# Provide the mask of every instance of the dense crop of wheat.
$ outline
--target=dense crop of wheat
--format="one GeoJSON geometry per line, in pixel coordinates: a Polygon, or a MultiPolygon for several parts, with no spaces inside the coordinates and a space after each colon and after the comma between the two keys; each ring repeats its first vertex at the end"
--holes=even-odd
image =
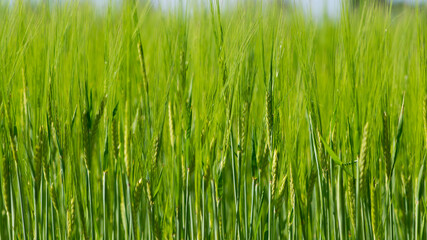
{"type": "Polygon", "coordinates": [[[0,239],[364,239],[427,239],[425,184],[427,142],[427,10],[425,5],[398,6],[361,0],[357,7],[343,1],[341,13],[334,19],[326,17],[316,20],[297,8],[276,2],[244,1],[226,9],[216,0],[211,0],[201,7],[186,1],[180,7],[160,10],[148,2],[124,1],[97,8],[83,1],[52,2],[0,1],[0,172],[1,190],[0,213],[0,239]]]}

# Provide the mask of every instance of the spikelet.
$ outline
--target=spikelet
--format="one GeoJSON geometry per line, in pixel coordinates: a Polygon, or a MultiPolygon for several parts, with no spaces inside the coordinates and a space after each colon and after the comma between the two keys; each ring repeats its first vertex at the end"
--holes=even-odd
{"type": "Polygon", "coordinates": [[[125,113],[124,140],[124,160],[126,172],[127,176],[130,177],[131,169],[130,147],[130,140],[131,142],[130,135],[129,116],[130,112],[129,105],[129,101],[126,101],[125,108],[125,113]]]}
{"type": "Polygon", "coordinates": [[[46,148],[45,147],[45,139],[44,130],[42,126],[41,126],[39,131],[38,142],[36,146],[35,145],[34,156],[34,162],[35,182],[36,194],[38,193],[39,188],[41,179],[42,171],[42,161],[44,161],[46,148]]]}
{"type": "Polygon", "coordinates": [[[161,145],[161,134],[157,135],[153,138],[152,146],[151,161],[151,174],[154,174],[156,169],[157,169],[158,163],[159,154],[161,145]]]}
{"type": "Polygon", "coordinates": [[[246,143],[246,127],[248,107],[248,103],[246,102],[244,102],[242,106],[241,115],[239,121],[239,134],[240,142],[241,146],[240,147],[242,151],[244,151],[246,143]]]}
{"type": "Polygon", "coordinates": [[[376,185],[374,180],[373,182],[372,180],[370,188],[371,192],[370,191],[371,205],[371,218],[372,228],[374,235],[375,239],[378,239],[378,232],[376,231],[378,226],[376,211],[376,209],[378,206],[376,199],[375,192],[376,192],[377,184],[376,185]]]}
{"type": "Polygon", "coordinates": [[[384,158],[385,163],[386,175],[387,179],[391,178],[390,177],[391,169],[391,156],[390,147],[389,128],[389,123],[388,116],[386,112],[384,112],[383,115],[383,129],[382,142],[384,158]]]}
{"type": "Polygon", "coordinates": [[[286,175],[284,176],[283,176],[280,182],[277,193],[275,197],[275,205],[277,209],[279,205],[282,201],[282,200],[285,190],[285,188],[287,180],[287,175],[286,175]]]}
{"type": "Polygon", "coordinates": [[[278,161],[277,150],[274,150],[272,165],[271,170],[271,195],[272,199],[274,199],[276,190],[277,175],[278,161]]]}
{"type": "Polygon", "coordinates": [[[268,90],[267,92],[266,90],[266,119],[267,137],[267,141],[270,152],[272,152],[273,132],[273,119],[272,92],[268,90]]]}
{"type": "Polygon", "coordinates": [[[424,130],[424,135],[425,147],[427,150],[427,95],[424,100],[423,110],[423,114],[424,130]]]}
{"type": "Polygon", "coordinates": [[[149,181],[147,181],[146,186],[147,198],[150,205],[151,206],[155,205],[154,204],[152,193],[151,184],[149,181]]]}
{"type": "Polygon", "coordinates": [[[224,194],[224,176],[223,171],[225,167],[225,158],[223,158],[218,164],[217,169],[216,188],[216,195],[217,199],[216,200],[218,204],[222,199],[224,194]]]}
{"type": "Polygon", "coordinates": [[[90,129],[90,116],[88,111],[87,110],[83,110],[85,111],[82,114],[82,134],[83,140],[82,138],[83,146],[83,160],[87,170],[90,170],[91,159],[90,148],[90,141],[89,137],[90,137],[89,133],[90,129]]]}
{"type": "Polygon", "coordinates": [[[181,173],[183,181],[185,181],[187,172],[186,164],[185,159],[183,154],[181,154],[181,173]]]}
{"type": "Polygon", "coordinates": [[[49,192],[53,206],[56,211],[57,213],[58,211],[58,200],[56,192],[54,188],[53,184],[50,184],[49,192]]]}
{"type": "Polygon", "coordinates": [[[68,210],[67,211],[67,233],[68,239],[72,238],[73,232],[74,234],[75,222],[75,200],[73,196],[70,201],[70,205],[68,210]]]}
{"type": "Polygon", "coordinates": [[[292,222],[294,212],[295,210],[295,196],[296,198],[295,191],[295,184],[293,176],[293,169],[291,161],[289,164],[289,196],[291,203],[291,207],[290,205],[287,218],[288,220],[288,226],[291,227],[293,220],[292,222]]]}
{"type": "Polygon", "coordinates": [[[367,153],[368,149],[369,131],[369,123],[366,123],[364,129],[359,160],[358,162],[359,166],[359,191],[361,195],[362,199],[367,193],[368,187],[368,164],[367,153]]]}
{"type": "Polygon", "coordinates": [[[290,192],[291,208],[295,208],[295,186],[294,171],[292,163],[289,163],[290,166],[289,171],[289,184],[290,192]]]}
{"type": "Polygon", "coordinates": [[[371,190],[370,194],[371,202],[371,217],[372,227],[375,239],[383,239],[382,234],[381,211],[381,204],[379,201],[380,194],[378,185],[374,180],[371,184],[371,190]]]}
{"type": "Polygon", "coordinates": [[[11,202],[10,193],[11,182],[10,177],[11,179],[10,172],[10,161],[5,152],[3,151],[2,171],[2,191],[3,195],[4,205],[8,214],[10,213],[11,206],[11,202]]]}
{"type": "Polygon", "coordinates": [[[168,103],[168,113],[169,131],[170,135],[171,147],[174,148],[175,142],[175,135],[174,126],[173,117],[172,104],[170,100],[168,103]]]}
{"type": "Polygon", "coordinates": [[[351,222],[354,229],[355,229],[356,225],[355,226],[356,220],[355,199],[355,193],[354,178],[352,177],[348,177],[348,180],[346,192],[346,197],[348,201],[348,210],[350,217],[351,222]]]}

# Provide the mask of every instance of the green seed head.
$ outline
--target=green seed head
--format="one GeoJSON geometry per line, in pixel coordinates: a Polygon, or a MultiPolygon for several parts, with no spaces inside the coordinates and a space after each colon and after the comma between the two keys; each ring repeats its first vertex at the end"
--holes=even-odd
{"type": "Polygon", "coordinates": [[[368,161],[367,157],[369,136],[369,123],[366,123],[365,127],[364,128],[363,137],[361,147],[360,155],[358,163],[359,165],[359,190],[362,198],[367,194],[368,188],[368,161]]]}
{"type": "Polygon", "coordinates": [[[276,189],[277,175],[278,161],[277,150],[274,150],[273,161],[272,160],[271,175],[271,195],[274,200],[276,189]]]}
{"type": "Polygon", "coordinates": [[[168,103],[168,116],[170,139],[171,143],[171,147],[174,148],[175,142],[175,138],[174,123],[173,119],[172,104],[170,100],[168,103]]]}
{"type": "Polygon", "coordinates": [[[4,205],[6,209],[7,213],[10,213],[11,205],[10,190],[11,185],[10,177],[11,179],[10,172],[10,161],[6,155],[5,151],[4,153],[3,151],[2,171],[2,191],[3,195],[4,205]]]}
{"type": "Polygon", "coordinates": [[[71,239],[73,235],[75,227],[75,200],[73,196],[70,201],[70,205],[68,210],[67,211],[67,235],[69,239],[71,239]]]}
{"type": "Polygon", "coordinates": [[[356,225],[356,217],[355,200],[356,196],[355,191],[355,187],[354,178],[350,177],[348,177],[347,187],[346,192],[346,196],[348,203],[348,210],[350,217],[351,223],[354,229],[355,229],[356,225]]]}
{"type": "Polygon", "coordinates": [[[45,160],[46,156],[46,150],[45,135],[44,131],[43,126],[41,126],[39,131],[38,142],[34,150],[34,172],[35,176],[34,178],[36,190],[36,194],[38,193],[39,188],[41,179],[42,171],[42,162],[47,161],[45,160]]]}

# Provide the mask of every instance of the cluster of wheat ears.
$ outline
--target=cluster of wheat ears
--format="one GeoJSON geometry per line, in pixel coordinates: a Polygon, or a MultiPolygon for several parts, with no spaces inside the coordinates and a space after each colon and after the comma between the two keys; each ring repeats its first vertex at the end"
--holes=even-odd
{"type": "Polygon", "coordinates": [[[427,30],[427,12],[424,6],[395,7],[366,1],[355,8],[343,2],[340,17],[315,21],[297,8],[273,2],[249,1],[224,10],[216,0],[210,0],[206,6],[184,4],[176,8],[160,10],[145,2],[110,3],[104,8],[95,8],[86,2],[34,3],[22,1],[0,3],[0,150],[1,164],[0,239],[354,239],[427,239],[427,204],[425,196],[427,139],[427,30]]]}

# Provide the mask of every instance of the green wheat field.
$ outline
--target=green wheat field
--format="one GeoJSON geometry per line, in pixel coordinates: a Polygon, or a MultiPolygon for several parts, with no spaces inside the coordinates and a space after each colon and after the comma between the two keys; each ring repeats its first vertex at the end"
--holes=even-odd
{"type": "Polygon", "coordinates": [[[427,239],[426,159],[427,149],[427,5],[395,6],[374,1],[360,1],[357,5],[344,1],[337,17],[313,18],[301,9],[277,2],[241,1],[231,8],[224,7],[215,0],[206,1],[205,7],[188,4],[162,10],[145,1],[112,3],[100,8],[89,2],[67,1],[43,1],[38,3],[17,0],[12,3],[1,1],[0,8],[0,149],[1,164],[0,239],[156,239],[212,239],[427,239]]]}

